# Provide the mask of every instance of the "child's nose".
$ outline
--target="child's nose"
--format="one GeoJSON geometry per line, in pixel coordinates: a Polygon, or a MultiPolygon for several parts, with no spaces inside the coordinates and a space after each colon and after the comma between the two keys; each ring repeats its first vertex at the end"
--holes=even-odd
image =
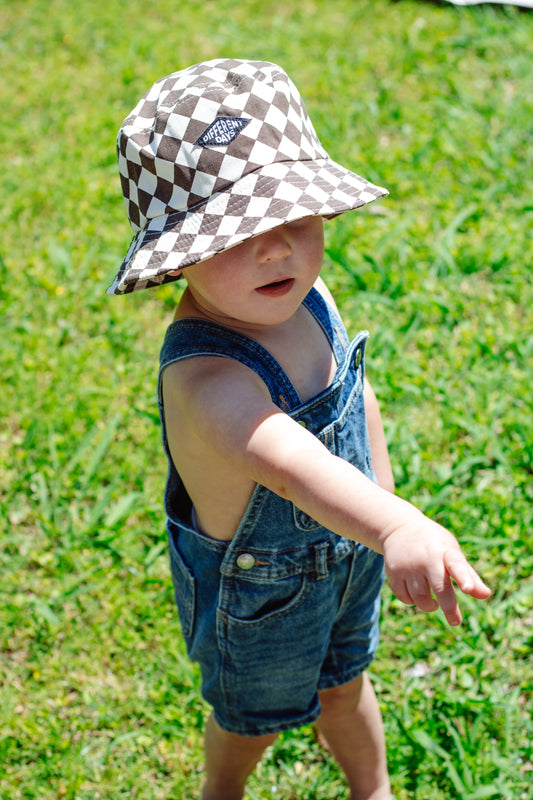
{"type": "Polygon", "coordinates": [[[259,263],[264,263],[281,260],[289,256],[291,252],[291,248],[287,237],[285,236],[281,226],[261,234],[258,238],[258,245],[257,256],[259,263]]]}

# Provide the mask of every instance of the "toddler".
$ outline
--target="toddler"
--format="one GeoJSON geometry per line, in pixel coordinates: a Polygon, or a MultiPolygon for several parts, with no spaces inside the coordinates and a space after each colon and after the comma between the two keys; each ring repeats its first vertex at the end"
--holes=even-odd
{"type": "Polygon", "coordinates": [[[122,294],[184,278],[186,285],[161,351],[158,393],[164,445],[170,463],[165,495],[172,575],[180,620],[189,656],[200,663],[203,695],[213,709],[205,730],[206,769],[202,800],[240,800],[246,781],[265,749],[281,731],[314,722],[347,777],[352,800],[391,800],[383,731],[378,705],[366,671],[377,650],[381,587],[385,572],[396,597],[427,612],[440,606],[452,626],[462,620],[452,582],[476,598],[486,598],[490,592],[463,555],[454,536],[396,495],[378,404],[364,373],[365,330],[350,343],[332,298],[319,275],[323,259],[323,220],[383,197],[388,192],[333,162],[320,144],[295,85],[278,66],[265,62],[218,59],[177,72],[155,83],[124,122],[118,136],[119,167],[128,216],[136,235],[108,293],[122,294]]]}

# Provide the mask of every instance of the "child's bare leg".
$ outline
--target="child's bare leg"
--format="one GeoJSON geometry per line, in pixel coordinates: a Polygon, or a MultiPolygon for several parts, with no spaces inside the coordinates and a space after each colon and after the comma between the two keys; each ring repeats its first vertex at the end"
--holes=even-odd
{"type": "Polygon", "coordinates": [[[385,740],[380,710],[369,678],[364,674],[349,683],[320,692],[322,711],[316,725],[346,775],[351,793],[351,800],[391,800],[391,794],[386,762],[385,740]]]}
{"type": "Polygon", "coordinates": [[[211,714],[208,720],[205,731],[206,779],[203,790],[202,800],[239,800],[243,797],[246,781],[248,777],[261,757],[266,747],[275,741],[277,734],[254,737],[245,737],[230,733],[222,729],[211,714]]]}

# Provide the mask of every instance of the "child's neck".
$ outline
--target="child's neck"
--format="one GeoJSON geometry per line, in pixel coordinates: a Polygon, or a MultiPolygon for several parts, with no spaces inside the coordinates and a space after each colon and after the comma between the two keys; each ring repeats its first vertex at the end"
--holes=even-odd
{"type": "Polygon", "coordinates": [[[301,303],[292,315],[275,323],[260,324],[253,320],[243,320],[227,316],[216,308],[211,308],[197,301],[188,288],[186,288],[175,311],[174,321],[193,318],[205,320],[228,328],[263,343],[263,340],[279,339],[289,335],[294,330],[293,325],[297,325],[301,313],[304,309],[301,303]]]}

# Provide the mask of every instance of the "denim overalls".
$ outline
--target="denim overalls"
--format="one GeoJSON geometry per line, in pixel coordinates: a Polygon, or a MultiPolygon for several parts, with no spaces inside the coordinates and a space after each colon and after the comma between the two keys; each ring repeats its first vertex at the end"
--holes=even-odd
{"type": "Polygon", "coordinates": [[[220,542],[197,531],[192,520],[190,499],[171,460],[167,441],[161,386],[162,370],[175,361],[202,355],[230,357],[252,368],[267,385],[274,403],[316,435],[328,449],[373,478],[363,399],[364,352],[368,332],[359,333],[350,345],[341,319],[314,288],[303,301],[329,338],[338,366],[331,386],[303,404],[285,372],[265,348],[255,341],[232,330],[199,319],[183,319],[170,325],[161,351],[158,395],[164,446],[170,463],[165,496],[172,576],[183,635],[190,658],[201,663],[203,697],[212,705],[219,725],[230,732],[249,736],[273,733],[315,721],[321,711],[317,691],[348,682],[364,671],[373,658],[377,647],[383,556],[325,529],[291,503],[258,484],[232,541],[220,542]]]}

